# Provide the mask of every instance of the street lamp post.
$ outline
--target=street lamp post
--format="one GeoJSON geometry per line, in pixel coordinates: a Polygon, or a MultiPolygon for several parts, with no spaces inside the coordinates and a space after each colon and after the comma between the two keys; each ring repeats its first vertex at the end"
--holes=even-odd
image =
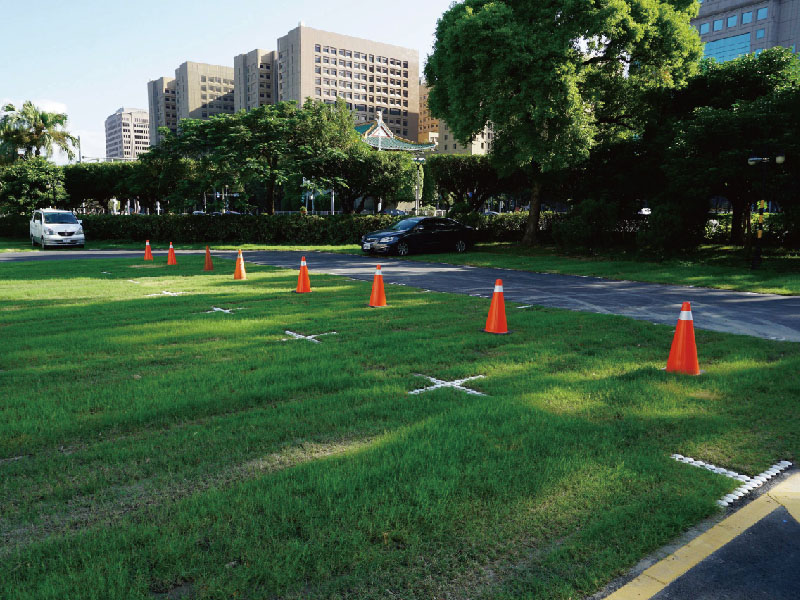
{"type": "Polygon", "coordinates": [[[748,165],[753,166],[760,164],[762,167],[762,197],[758,202],[758,221],[755,248],[752,255],[751,264],[751,269],[756,269],[760,268],[762,260],[762,245],[764,214],[766,200],[764,197],[766,194],[766,184],[767,166],[774,160],[775,164],[782,165],[785,161],[785,156],[782,152],[772,156],[752,156],[748,158],[748,165]]]}

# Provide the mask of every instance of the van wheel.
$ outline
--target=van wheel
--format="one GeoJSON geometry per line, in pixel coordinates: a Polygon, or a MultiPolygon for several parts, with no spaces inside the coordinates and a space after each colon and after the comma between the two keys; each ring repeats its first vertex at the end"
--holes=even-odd
{"type": "Polygon", "coordinates": [[[41,245],[41,249],[44,250],[47,248],[45,240],[44,235],[42,235],[40,245],[41,245]]]}
{"type": "Polygon", "coordinates": [[[461,253],[462,253],[467,249],[467,245],[465,241],[463,240],[458,240],[456,243],[455,248],[456,252],[461,253]]]}
{"type": "Polygon", "coordinates": [[[32,247],[35,247],[36,243],[34,238],[31,234],[30,239],[32,247]]]}

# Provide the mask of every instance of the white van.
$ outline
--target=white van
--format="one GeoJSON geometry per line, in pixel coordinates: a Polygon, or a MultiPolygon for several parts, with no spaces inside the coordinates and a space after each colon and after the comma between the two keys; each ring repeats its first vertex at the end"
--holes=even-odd
{"type": "Polygon", "coordinates": [[[52,209],[40,209],[33,212],[30,224],[30,236],[32,245],[40,244],[43,250],[49,246],[69,246],[84,247],[85,239],[81,223],[72,212],[52,209]]]}

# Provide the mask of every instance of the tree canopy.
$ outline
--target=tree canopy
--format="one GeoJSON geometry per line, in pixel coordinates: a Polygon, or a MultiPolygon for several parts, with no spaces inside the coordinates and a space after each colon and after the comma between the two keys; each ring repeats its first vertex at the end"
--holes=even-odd
{"type": "MultiPolygon", "coordinates": [[[[642,104],[648,91],[682,86],[696,70],[701,53],[700,40],[688,21],[698,11],[695,0],[642,0],[621,2],[576,0],[466,0],[451,7],[437,23],[434,49],[424,71],[430,87],[429,105],[434,116],[444,119],[459,140],[465,143],[491,122],[498,136],[493,148],[503,148],[501,167],[528,169],[534,179],[536,173],[565,168],[586,159],[590,150],[599,140],[630,135],[641,128],[642,104]]],[[[534,181],[532,188],[531,216],[526,233],[526,242],[533,243],[537,229],[540,183],[534,181]]]]}
{"type": "Polygon", "coordinates": [[[70,159],[74,156],[72,149],[77,143],[77,139],[66,131],[67,114],[42,111],[30,101],[25,101],[21,108],[17,109],[12,103],[3,106],[0,118],[0,162],[8,163],[16,160],[21,152],[24,158],[44,156],[49,157],[53,155],[53,145],[65,152],[70,159]]]}

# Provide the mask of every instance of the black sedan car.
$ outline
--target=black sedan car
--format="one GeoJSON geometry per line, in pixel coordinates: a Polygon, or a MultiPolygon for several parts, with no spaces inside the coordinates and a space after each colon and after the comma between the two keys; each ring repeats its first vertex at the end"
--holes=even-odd
{"type": "Polygon", "coordinates": [[[463,252],[474,243],[474,229],[463,225],[451,219],[434,217],[414,217],[402,220],[386,230],[374,231],[363,236],[361,242],[362,250],[369,253],[394,254],[404,256],[412,252],[450,251],[463,252]]]}

